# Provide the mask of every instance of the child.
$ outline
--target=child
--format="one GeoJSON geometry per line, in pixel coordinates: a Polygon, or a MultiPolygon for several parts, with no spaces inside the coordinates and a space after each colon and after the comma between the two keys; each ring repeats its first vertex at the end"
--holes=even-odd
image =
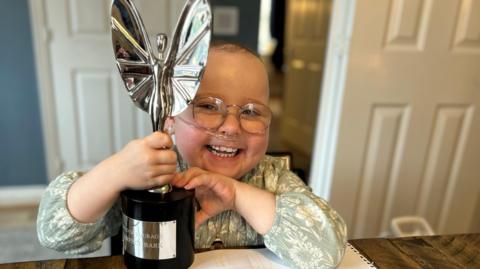
{"type": "Polygon", "coordinates": [[[176,148],[188,168],[176,173],[177,156],[170,137],[164,133],[156,132],[142,139],[132,141],[119,152],[104,160],[86,174],[72,172],[63,174],[50,184],[41,201],[37,223],[39,240],[44,246],[72,254],[91,252],[99,248],[103,240],[118,233],[121,223],[121,212],[117,201],[121,191],[128,189],[148,189],[170,182],[175,186],[195,190],[200,209],[196,214],[195,248],[209,248],[214,241],[221,240],[226,247],[259,245],[263,243],[278,256],[296,268],[329,268],[337,266],[343,255],[346,238],[346,228],[342,219],[325,201],[315,196],[301,180],[281,164],[279,159],[265,155],[268,143],[268,129],[272,114],[267,106],[269,95],[268,77],[261,61],[254,53],[238,45],[223,43],[211,46],[206,71],[195,99],[183,113],[166,121],[165,126],[173,130],[176,138],[176,148]]]}

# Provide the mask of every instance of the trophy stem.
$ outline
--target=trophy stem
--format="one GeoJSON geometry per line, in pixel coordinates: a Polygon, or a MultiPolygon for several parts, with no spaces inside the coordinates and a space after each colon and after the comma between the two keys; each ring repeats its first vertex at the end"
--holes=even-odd
{"type": "MultiPolygon", "coordinates": [[[[163,116],[161,120],[157,120],[159,119],[159,117],[155,117],[152,113],[151,116],[152,128],[154,132],[159,131],[163,131],[164,127],[164,124],[167,117],[163,116]]],[[[148,190],[149,192],[156,193],[165,194],[171,192],[173,188],[171,184],[169,183],[166,184],[154,189],[148,190]]],[[[178,161],[181,161],[181,157],[179,155],[178,157],[178,161]]],[[[171,135],[171,132],[169,132],[169,135],[171,135]]]]}

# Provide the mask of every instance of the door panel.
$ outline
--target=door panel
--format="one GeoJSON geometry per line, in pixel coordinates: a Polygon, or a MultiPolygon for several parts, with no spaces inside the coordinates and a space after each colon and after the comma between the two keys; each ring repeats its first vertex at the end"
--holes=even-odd
{"type": "Polygon", "coordinates": [[[358,202],[356,217],[358,224],[358,228],[368,233],[374,233],[381,228],[381,223],[371,224],[369,220],[382,218],[382,212],[391,210],[392,201],[388,199],[394,194],[395,188],[398,184],[399,176],[398,174],[400,162],[403,154],[402,149],[405,142],[405,134],[406,128],[410,119],[410,110],[407,106],[398,104],[383,104],[372,107],[371,115],[369,120],[371,125],[368,130],[368,138],[362,174],[360,179],[362,183],[360,189],[362,195],[358,202]]]}
{"type": "Polygon", "coordinates": [[[430,16],[433,0],[394,0],[391,5],[390,16],[385,43],[385,49],[414,50],[422,50],[424,47],[426,33],[430,20],[430,16]]]}
{"type": "Polygon", "coordinates": [[[422,179],[421,193],[418,206],[418,212],[426,217],[434,227],[443,228],[445,225],[445,219],[448,211],[441,209],[450,207],[452,192],[459,179],[458,174],[459,166],[462,162],[467,138],[472,124],[473,106],[445,106],[437,108],[435,117],[433,130],[422,179]]]}
{"type": "Polygon", "coordinates": [[[77,129],[79,133],[80,139],[79,156],[80,154],[80,164],[85,167],[94,165],[110,154],[114,153],[114,142],[115,140],[112,126],[113,120],[112,114],[113,110],[112,97],[111,77],[109,72],[99,73],[101,72],[88,72],[80,71],[74,73],[73,77],[75,97],[75,105],[77,112],[78,122],[77,129]],[[100,132],[97,130],[105,130],[100,132]]]}
{"type": "Polygon", "coordinates": [[[480,53],[480,12],[480,2],[473,0],[462,0],[460,6],[458,13],[458,18],[456,23],[455,36],[453,42],[453,51],[455,52],[476,53],[480,53]]]}
{"type": "Polygon", "coordinates": [[[96,34],[101,35],[105,35],[109,33],[109,28],[106,19],[105,14],[109,14],[109,5],[111,1],[85,0],[82,1],[68,0],[67,3],[69,15],[68,18],[69,31],[73,36],[84,35],[92,35],[96,34]]]}
{"type": "Polygon", "coordinates": [[[391,218],[403,215],[420,215],[426,218],[437,233],[455,233],[477,231],[480,227],[476,227],[475,211],[480,210],[477,200],[480,188],[478,161],[480,157],[480,120],[478,113],[480,102],[480,27],[480,6],[477,1],[458,0],[436,1],[431,0],[415,1],[392,0],[388,1],[367,0],[357,1],[355,18],[340,126],[337,151],[333,177],[331,202],[347,220],[351,237],[366,237],[377,236],[388,230],[391,218]]]}
{"type": "MultiPolygon", "coordinates": [[[[61,156],[63,164],[62,170],[88,170],[100,161],[119,150],[132,139],[151,133],[151,124],[148,115],[135,107],[128,97],[115,66],[111,42],[109,21],[111,0],[66,1],[62,0],[44,0],[48,29],[50,38],[48,42],[52,74],[61,156]]],[[[136,2],[153,44],[156,33],[172,31],[181,8],[183,7],[183,1],[169,1],[137,0],[136,2]]]]}

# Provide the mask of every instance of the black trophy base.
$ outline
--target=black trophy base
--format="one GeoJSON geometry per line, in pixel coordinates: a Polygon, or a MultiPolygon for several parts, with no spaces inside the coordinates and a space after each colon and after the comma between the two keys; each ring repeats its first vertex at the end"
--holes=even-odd
{"type": "Polygon", "coordinates": [[[121,193],[123,217],[123,242],[124,262],[128,269],[156,268],[161,269],[186,269],[193,263],[194,257],[194,227],[195,205],[195,194],[193,190],[179,189],[175,188],[170,192],[164,194],[146,191],[137,191],[129,190],[121,193]],[[142,230],[134,227],[139,225],[143,226],[142,230]]]}

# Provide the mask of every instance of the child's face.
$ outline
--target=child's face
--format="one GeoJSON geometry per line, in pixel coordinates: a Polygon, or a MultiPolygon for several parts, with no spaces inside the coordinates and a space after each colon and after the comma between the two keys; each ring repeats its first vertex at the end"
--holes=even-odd
{"type": "MultiPolygon", "coordinates": [[[[241,127],[234,110],[230,108],[230,113],[226,116],[225,121],[216,131],[236,137],[231,140],[225,140],[208,134],[204,129],[200,129],[186,123],[179,119],[174,119],[174,125],[177,148],[184,159],[191,167],[196,167],[238,179],[254,167],[262,158],[266,151],[268,143],[268,129],[262,134],[253,134],[245,132],[241,127]],[[233,149],[239,149],[235,155],[219,154],[213,150],[211,146],[233,149]]],[[[267,105],[269,96],[268,77],[262,62],[255,57],[244,52],[226,52],[213,49],[209,52],[208,63],[196,98],[203,97],[215,97],[223,100],[225,104],[241,106],[251,102],[267,105]]],[[[193,111],[189,109],[178,116],[182,118],[193,111]]]]}

